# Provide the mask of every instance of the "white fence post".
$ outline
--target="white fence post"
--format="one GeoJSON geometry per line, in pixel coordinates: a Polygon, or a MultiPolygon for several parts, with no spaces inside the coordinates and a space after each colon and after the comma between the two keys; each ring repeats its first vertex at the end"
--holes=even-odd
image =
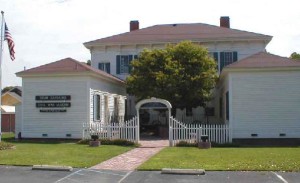
{"type": "Polygon", "coordinates": [[[172,148],[173,144],[173,118],[171,115],[169,118],[169,146],[171,146],[172,148]]]}

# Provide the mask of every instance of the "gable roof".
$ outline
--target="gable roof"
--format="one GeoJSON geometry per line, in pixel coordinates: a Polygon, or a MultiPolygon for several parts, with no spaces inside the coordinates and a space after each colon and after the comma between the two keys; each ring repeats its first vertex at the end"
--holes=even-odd
{"type": "Polygon", "coordinates": [[[71,58],[66,58],[47,64],[43,65],[23,71],[16,73],[17,76],[21,77],[31,75],[53,74],[67,73],[72,74],[77,73],[77,74],[86,72],[98,75],[121,83],[124,84],[124,81],[118,78],[103,71],[94,68],[84,63],[83,63],[71,58]]]}
{"type": "Polygon", "coordinates": [[[123,44],[146,43],[171,42],[176,42],[185,40],[200,41],[208,41],[241,40],[243,39],[248,40],[264,40],[268,42],[273,38],[267,35],[260,34],[244,31],[228,28],[205,24],[199,23],[195,23],[193,24],[174,24],[156,25],[137,30],[116,35],[84,43],[84,46],[88,48],[99,45],[116,45],[123,44]]]}
{"type": "Polygon", "coordinates": [[[13,88],[6,92],[16,93],[15,94],[21,97],[22,95],[22,87],[20,86],[14,86],[13,88]]]}
{"type": "Polygon", "coordinates": [[[5,95],[9,95],[14,98],[20,102],[22,101],[22,96],[18,95],[17,93],[8,91],[9,92],[5,92],[3,95],[2,93],[2,97],[7,96],[5,95]]]}
{"type": "Polygon", "coordinates": [[[237,62],[235,62],[225,67],[224,69],[232,69],[251,68],[269,68],[296,67],[300,67],[300,61],[296,61],[288,58],[279,56],[272,54],[264,52],[259,52],[259,53],[252,55],[237,62]]]}

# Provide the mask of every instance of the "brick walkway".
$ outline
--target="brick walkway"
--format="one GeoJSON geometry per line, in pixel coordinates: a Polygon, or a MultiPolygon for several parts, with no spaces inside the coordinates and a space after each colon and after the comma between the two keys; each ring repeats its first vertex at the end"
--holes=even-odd
{"type": "Polygon", "coordinates": [[[137,148],[115,157],[101,163],[90,168],[93,169],[101,169],[120,170],[127,170],[129,171],[134,170],[144,162],[157,153],[165,147],[167,147],[169,142],[168,140],[161,140],[154,139],[150,140],[145,140],[140,141],[141,147],[137,148]]]}

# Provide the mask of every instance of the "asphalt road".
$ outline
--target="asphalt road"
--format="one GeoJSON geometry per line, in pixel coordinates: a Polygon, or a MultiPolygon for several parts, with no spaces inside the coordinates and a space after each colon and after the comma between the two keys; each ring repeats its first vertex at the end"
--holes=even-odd
{"type": "Polygon", "coordinates": [[[236,172],[222,171],[224,172],[209,171],[204,175],[181,175],[163,174],[159,171],[135,171],[131,172],[102,170],[82,169],[75,169],[71,172],[59,171],[31,170],[31,167],[1,166],[0,167],[0,183],[19,183],[17,182],[26,183],[76,183],[80,182],[91,183],[158,183],[199,183],[300,183],[300,172],[236,172]]]}

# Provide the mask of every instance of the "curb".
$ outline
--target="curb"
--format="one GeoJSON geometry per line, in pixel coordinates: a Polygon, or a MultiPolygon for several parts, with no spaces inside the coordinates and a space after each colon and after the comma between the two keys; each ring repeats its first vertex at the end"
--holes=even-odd
{"type": "Polygon", "coordinates": [[[71,171],[74,169],[70,166],[61,166],[45,165],[33,165],[32,170],[43,170],[58,171],[71,171]]]}
{"type": "Polygon", "coordinates": [[[205,170],[203,169],[177,169],[167,168],[163,168],[161,172],[161,174],[174,174],[189,175],[205,175],[205,170]]]}

